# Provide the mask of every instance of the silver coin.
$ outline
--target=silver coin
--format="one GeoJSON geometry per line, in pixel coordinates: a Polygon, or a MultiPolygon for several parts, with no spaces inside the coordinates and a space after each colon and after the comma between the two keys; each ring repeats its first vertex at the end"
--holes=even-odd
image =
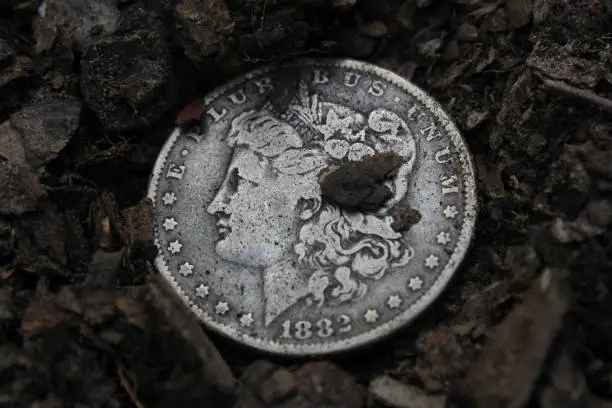
{"type": "Polygon", "coordinates": [[[162,149],[154,169],[149,192],[155,208],[156,240],[160,251],[155,265],[207,327],[246,345],[271,353],[290,355],[319,355],[363,346],[388,335],[412,321],[441,294],[467,252],[475,222],[477,207],[473,164],[462,135],[438,103],[420,89],[394,73],[366,63],[349,60],[303,60],[295,63],[264,67],[228,83],[205,97],[203,126],[193,130],[175,129],[162,149]],[[320,173],[332,166],[391,151],[403,157],[403,164],[387,185],[393,196],[377,211],[363,213],[345,210],[321,198],[320,173]],[[420,212],[421,220],[404,232],[392,228],[392,210],[403,201],[420,212]]]}

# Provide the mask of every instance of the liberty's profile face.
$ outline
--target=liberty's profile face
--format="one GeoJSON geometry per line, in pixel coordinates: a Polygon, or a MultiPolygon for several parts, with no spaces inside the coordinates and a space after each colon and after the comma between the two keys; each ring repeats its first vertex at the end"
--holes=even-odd
{"type": "Polygon", "coordinates": [[[333,105],[321,105],[316,96],[311,99],[301,90],[299,105],[294,105],[288,116],[265,110],[252,110],[241,113],[232,120],[225,141],[234,151],[222,184],[206,211],[216,216],[219,238],[215,245],[217,255],[230,262],[264,269],[263,279],[264,291],[271,300],[266,302],[265,321],[267,325],[303,297],[322,306],[328,299],[339,303],[358,299],[366,293],[369,280],[378,280],[391,269],[404,266],[414,257],[412,248],[403,242],[403,235],[392,228],[393,218],[385,207],[380,213],[352,213],[322,200],[318,175],[332,164],[347,161],[358,161],[362,156],[389,151],[399,152],[405,162],[394,177],[395,200],[405,196],[406,177],[413,163],[414,144],[406,124],[393,111],[375,110],[369,113],[367,121],[358,114],[333,105]],[[358,129],[349,128],[353,121],[359,122],[358,129]]]}
{"type": "Polygon", "coordinates": [[[262,267],[267,267],[279,261],[293,245],[299,225],[297,206],[300,195],[294,178],[276,172],[268,160],[245,147],[236,147],[224,181],[207,210],[211,214],[217,216],[217,227],[220,238],[216,245],[216,252],[223,258],[231,262],[262,267]]]}

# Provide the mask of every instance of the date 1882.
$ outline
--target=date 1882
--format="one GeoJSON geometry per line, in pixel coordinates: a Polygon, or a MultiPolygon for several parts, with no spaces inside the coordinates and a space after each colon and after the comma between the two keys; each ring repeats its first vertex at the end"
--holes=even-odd
{"type": "Polygon", "coordinates": [[[351,317],[343,313],[334,320],[327,318],[320,319],[313,323],[313,322],[306,320],[300,320],[293,322],[290,320],[285,320],[282,324],[282,331],[281,338],[286,339],[292,339],[305,340],[314,336],[320,338],[326,338],[338,333],[347,333],[351,331],[352,327],[351,323],[352,321],[351,317]]]}

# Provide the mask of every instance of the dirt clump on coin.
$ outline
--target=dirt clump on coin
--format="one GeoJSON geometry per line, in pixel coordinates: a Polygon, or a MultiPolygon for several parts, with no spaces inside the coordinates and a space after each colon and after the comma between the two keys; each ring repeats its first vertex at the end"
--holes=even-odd
{"type": "MultiPolygon", "coordinates": [[[[606,407],[612,405],[612,276],[609,272],[612,261],[612,2],[541,0],[364,0],[66,1],[0,0],[0,402],[14,407],[143,407],[204,406],[227,407],[413,407],[413,400],[426,407],[606,407]],[[412,326],[358,353],[313,361],[276,360],[238,346],[202,328],[161,285],[152,263],[157,250],[152,241],[151,208],[145,197],[151,171],[161,147],[175,125],[196,122],[204,107],[191,102],[237,75],[264,64],[299,57],[354,57],[383,66],[416,83],[440,102],[465,135],[477,172],[480,203],[476,233],[471,249],[451,286],[412,326]]],[[[396,168],[394,160],[330,168],[321,185],[326,198],[348,209],[375,211],[390,195],[380,181],[396,168]]],[[[425,221],[406,203],[398,204],[395,229],[401,230],[425,221]]]]}
{"type": "Polygon", "coordinates": [[[391,211],[391,215],[393,218],[392,228],[397,231],[401,232],[406,231],[412,226],[419,222],[422,218],[421,213],[417,209],[413,208],[407,200],[402,200],[393,207],[391,211]]]}
{"type": "Polygon", "coordinates": [[[338,166],[331,166],[320,173],[319,182],[324,199],[340,207],[350,211],[372,212],[381,208],[388,199],[392,197],[393,193],[388,187],[383,184],[394,176],[403,162],[402,157],[394,153],[381,153],[365,157],[357,161],[348,161],[338,166]]]}

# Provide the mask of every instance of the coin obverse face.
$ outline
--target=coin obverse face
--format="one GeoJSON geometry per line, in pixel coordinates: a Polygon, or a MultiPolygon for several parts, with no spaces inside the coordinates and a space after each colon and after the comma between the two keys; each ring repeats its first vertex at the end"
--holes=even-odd
{"type": "Polygon", "coordinates": [[[206,326],[243,344],[272,353],[297,356],[320,355],[366,345],[408,324],[438,297],[465,256],[473,232],[477,208],[473,164],[459,131],[439,105],[419,88],[391,72],[366,63],[348,60],[306,60],[258,69],[219,88],[205,97],[203,127],[191,130],[176,129],[163,147],[154,169],[149,192],[155,208],[156,242],[160,251],[155,265],[206,326]],[[401,156],[403,165],[385,184],[393,195],[379,210],[365,213],[347,211],[323,199],[318,175],[331,167],[389,151],[401,156]],[[393,229],[394,210],[404,202],[419,212],[422,218],[405,232],[393,229]]]}

